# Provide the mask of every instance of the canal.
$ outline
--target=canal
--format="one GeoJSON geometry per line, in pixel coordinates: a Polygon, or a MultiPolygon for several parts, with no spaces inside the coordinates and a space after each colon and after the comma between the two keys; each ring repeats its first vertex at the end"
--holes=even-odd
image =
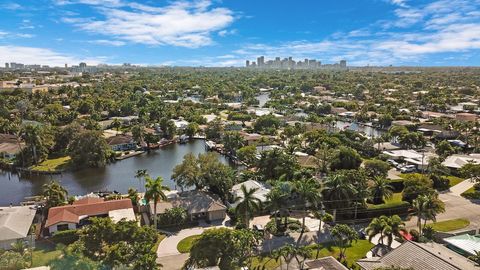
{"type": "MultiPolygon", "coordinates": [[[[102,190],[118,191],[125,194],[130,186],[141,191],[145,190],[138,180],[134,177],[137,170],[142,169],[146,169],[152,177],[163,176],[165,185],[174,190],[175,184],[171,179],[171,174],[174,167],[182,161],[185,154],[190,153],[197,155],[205,152],[204,140],[194,140],[186,144],[173,144],[157,150],[110,164],[102,168],[93,168],[70,172],[63,173],[62,175],[46,176],[32,176],[19,178],[18,175],[7,172],[0,172],[0,206],[4,206],[11,203],[18,204],[26,197],[41,194],[43,185],[53,179],[58,180],[68,191],[70,195],[82,195],[91,192],[102,190]]],[[[228,160],[219,154],[219,158],[222,163],[229,164],[228,160]]]]}

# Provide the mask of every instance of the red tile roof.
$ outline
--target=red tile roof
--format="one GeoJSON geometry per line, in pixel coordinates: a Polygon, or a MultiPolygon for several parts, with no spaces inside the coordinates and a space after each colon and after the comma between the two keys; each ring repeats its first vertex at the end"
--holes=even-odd
{"type": "Polygon", "coordinates": [[[130,199],[115,200],[107,201],[100,200],[96,198],[87,198],[77,201],[73,205],[69,205],[49,208],[48,217],[45,227],[49,227],[58,223],[62,222],[75,223],[79,223],[80,217],[83,216],[92,216],[103,215],[107,214],[111,211],[116,210],[133,208],[133,206],[130,199]]]}

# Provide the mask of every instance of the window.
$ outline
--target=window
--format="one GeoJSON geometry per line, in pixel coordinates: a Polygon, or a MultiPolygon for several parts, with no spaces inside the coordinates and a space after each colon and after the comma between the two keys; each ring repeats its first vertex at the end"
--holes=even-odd
{"type": "Polygon", "coordinates": [[[64,231],[69,229],[68,224],[61,224],[57,225],[57,231],[64,231]]]}

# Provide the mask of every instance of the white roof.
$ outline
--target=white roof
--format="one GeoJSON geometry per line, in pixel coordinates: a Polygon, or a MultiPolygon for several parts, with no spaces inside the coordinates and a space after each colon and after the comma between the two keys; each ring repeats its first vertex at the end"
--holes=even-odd
{"type": "Polygon", "coordinates": [[[449,244],[454,246],[466,252],[467,252],[471,255],[475,255],[475,251],[480,251],[480,237],[467,234],[463,234],[465,235],[459,235],[443,239],[443,240],[449,244]]]}
{"type": "Polygon", "coordinates": [[[27,236],[31,226],[36,213],[36,210],[28,206],[16,206],[14,207],[0,207],[0,241],[9,240],[19,239],[24,238],[27,236]]]}
{"type": "Polygon", "coordinates": [[[108,214],[111,219],[115,222],[117,222],[123,219],[124,219],[127,221],[135,221],[136,219],[133,209],[134,208],[130,208],[126,209],[121,209],[110,211],[108,214]]]}
{"type": "MultiPolygon", "coordinates": [[[[266,202],[267,200],[266,195],[270,192],[270,188],[267,184],[261,183],[255,180],[247,180],[247,181],[237,184],[232,187],[232,193],[237,199],[237,197],[242,198],[243,196],[241,189],[242,186],[245,186],[247,190],[254,189],[252,188],[257,188],[256,193],[255,191],[254,197],[258,198],[261,202],[266,202]]],[[[235,205],[237,204],[232,204],[235,205]]]]}
{"type": "Polygon", "coordinates": [[[453,168],[458,169],[462,167],[466,164],[469,163],[480,164],[480,154],[476,154],[464,155],[455,154],[446,158],[444,162],[442,162],[443,165],[449,168],[453,168]]]}

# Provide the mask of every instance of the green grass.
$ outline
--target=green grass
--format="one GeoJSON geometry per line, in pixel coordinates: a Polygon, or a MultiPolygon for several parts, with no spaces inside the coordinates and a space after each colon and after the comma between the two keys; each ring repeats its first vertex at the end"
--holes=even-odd
{"type": "Polygon", "coordinates": [[[473,188],[472,186],[471,188],[462,193],[461,196],[466,197],[464,198],[476,200],[480,199],[480,192],[475,190],[474,186],[473,188]]]}
{"type": "Polygon", "coordinates": [[[400,192],[396,193],[393,193],[392,197],[389,199],[383,204],[376,205],[372,204],[370,204],[368,205],[368,209],[377,209],[392,208],[406,205],[409,202],[402,201],[402,193],[400,192]]]}
{"type": "Polygon", "coordinates": [[[451,187],[456,185],[463,181],[464,181],[464,179],[459,177],[453,176],[447,176],[447,177],[449,181],[449,186],[451,187]]]}
{"type": "Polygon", "coordinates": [[[156,252],[158,249],[158,247],[161,241],[166,238],[166,235],[162,234],[158,234],[157,242],[155,244],[152,248],[152,251],[156,252]]]}
{"type": "Polygon", "coordinates": [[[177,250],[181,253],[188,253],[192,247],[194,241],[200,237],[200,235],[193,235],[183,239],[179,242],[177,246],[177,250]]]}
{"type": "Polygon", "coordinates": [[[32,170],[37,171],[62,171],[66,169],[70,166],[71,159],[68,155],[64,157],[56,158],[52,159],[48,159],[42,162],[29,168],[32,170]]]}
{"type": "MultiPolygon", "coordinates": [[[[366,254],[374,245],[367,240],[358,240],[357,242],[353,243],[351,247],[347,248],[346,252],[346,256],[347,264],[354,269],[357,268],[356,261],[360,259],[365,257],[366,254]]],[[[329,256],[333,256],[334,258],[338,258],[339,252],[339,248],[333,243],[327,243],[323,244],[320,244],[320,249],[318,253],[318,258],[329,256]]],[[[257,257],[252,260],[252,269],[255,269],[256,266],[263,266],[265,263],[265,270],[271,270],[275,269],[279,267],[280,263],[268,257],[265,258],[257,257]]],[[[309,258],[313,259],[317,258],[317,246],[315,245],[308,246],[311,250],[309,258]]]]}
{"type": "Polygon", "coordinates": [[[428,224],[433,227],[436,231],[445,232],[453,231],[465,228],[470,225],[470,221],[466,219],[454,219],[450,220],[444,221],[428,224]]]}
{"type": "Polygon", "coordinates": [[[51,261],[59,257],[62,253],[60,250],[56,250],[54,244],[52,244],[44,242],[38,242],[37,241],[35,250],[33,252],[33,263],[32,267],[46,266],[51,261]]]}

